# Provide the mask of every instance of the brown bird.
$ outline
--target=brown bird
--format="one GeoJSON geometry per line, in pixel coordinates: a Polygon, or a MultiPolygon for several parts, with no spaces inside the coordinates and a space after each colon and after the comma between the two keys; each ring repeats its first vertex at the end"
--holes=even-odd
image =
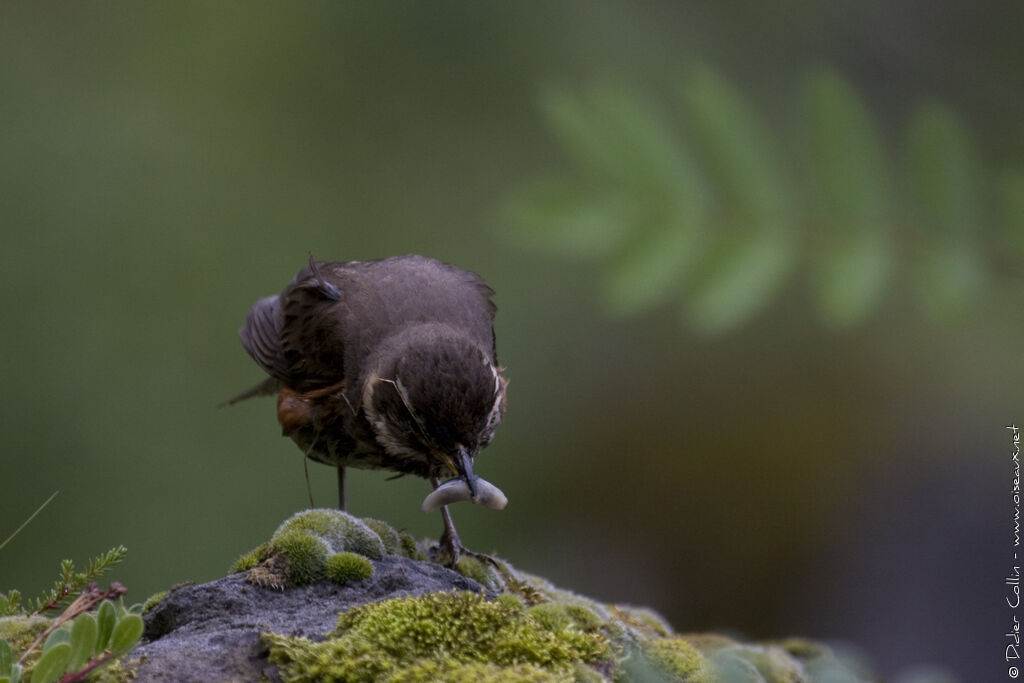
{"type": "Polygon", "coordinates": [[[505,498],[498,489],[473,473],[474,458],[491,440],[504,413],[506,381],[497,363],[493,322],[496,307],[491,300],[494,291],[478,275],[423,256],[411,255],[361,262],[310,262],[280,294],[257,300],[239,333],[243,346],[270,378],[229,402],[277,393],[277,415],[284,435],[290,437],[310,459],[337,467],[339,508],[344,509],[344,468],[381,469],[428,478],[436,490],[423,502],[423,510],[441,508],[445,528],[441,544],[453,566],[464,549],[456,533],[446,504],[467,499],[495,508],[505,507],[505,498]],[[444,474],[456,477],[441,485],[444,474]]]}

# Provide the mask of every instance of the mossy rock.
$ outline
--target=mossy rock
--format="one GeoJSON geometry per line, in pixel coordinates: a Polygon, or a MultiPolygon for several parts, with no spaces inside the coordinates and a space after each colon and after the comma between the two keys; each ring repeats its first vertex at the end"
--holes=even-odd
{"type": "Polygon", "coordinates": [[[649,608],[603,603],[556,586],[544,578],[524,572],[502,559],[464,554],[456,565],[457,576],[426,559],[439,556],[436,541],[415,539],[380,520],[356,518],[336,510],[319,509],[298,513],[280,525],[269,541],[237,559],[233,571],[247,571],[247,582],[278,588],[316,584],[326,579],[349,587],[339,594],[319,585],[298,592],[297,601],[312,590],[321,600],[383,590],[395,595],[398,570],[439,582],[417,597],[371,597],[356,601],[333,622],[335,611],[320,614],[320,625],[315,631],[290,629],[260,634],[284,681],[572,681],[579,682],[672,681],[682,683],[815,683],[819,681],[860,683],[825,647],[801,639],[751,645],[713,634],[676,634],[666,620],[649,608]],[[315,633],[321,637],[299,638],[295,633],[315,633]]]}
{"type": "Polygon", "coordinates": [[[325,680],[353,681],[478,680],[470,676],[483,675],[485,680],[518,680],[500,672],[506,668],[527,667],[518,673],[533,676],[532,680],[573,680],[576,663],[593,664],[611,660],[612,646],[601,634],[588,634],[572,628],[552,629],[531,617],[518,602],[486,600],[483,596],[462,591],[388,600],[355,608],[340,615],[337,628],[326,641],[316,642],[305,639],[268,634],[263,637],[270,650],[270,660],[280,666],[283,680],[294,682],[325,680]]]}

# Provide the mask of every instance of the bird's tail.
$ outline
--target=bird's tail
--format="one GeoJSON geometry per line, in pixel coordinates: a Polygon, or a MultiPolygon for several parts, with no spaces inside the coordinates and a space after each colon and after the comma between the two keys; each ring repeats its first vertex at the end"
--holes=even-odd
{"type": "Polygon", "coordinates": [[[227,405],[231,405],[249,398],[276,394],[280,390],[281,384],[277,379],[271,377],[239,394],[219,404],[218,407],[222,407],[227,405]]]}

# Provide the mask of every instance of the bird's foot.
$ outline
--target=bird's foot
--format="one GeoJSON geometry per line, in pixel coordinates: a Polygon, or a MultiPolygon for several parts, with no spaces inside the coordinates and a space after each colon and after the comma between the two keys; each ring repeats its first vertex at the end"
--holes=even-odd
{"type": "Polygon", "coordinates": [[[463,545],[457,535],[445,533],[438,544],[437,562],[452,569],[456,569],[459,562],[463,557],[469,557],[493,567],[500,572],[502,567],[497,560],[489,555],[472,551],[463,545]]]}

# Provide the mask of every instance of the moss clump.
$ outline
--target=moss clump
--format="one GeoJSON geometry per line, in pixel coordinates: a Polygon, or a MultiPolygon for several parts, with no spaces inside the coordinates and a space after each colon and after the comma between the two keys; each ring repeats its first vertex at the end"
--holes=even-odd
{"type": "Polygon", "coordinates": [[[168,595],[169,591],[161,591],[150,596],[143,605],[143,614],[146,614],[155,607],[168,595]]]}
{"type": "Polygon", "coordinates": [[[362,522],[374,532],[382,541],[386,554],[402,555],[402,540],[400,535],[392,526],[385,522],[380,520],[369,518],[362,518],[362,522]]]}
{"type": "Polygon", "coordinates": [[[385,554],[384,544],[380,537],[364,522],[342,511],[326,509],[315,509],[297,513],[283,523],[271,538],[271,543],[277,545],[280,536],[296,531],[306,532],[320,539],[326,546],[328,553],[353,552],[372,559],[381,559],[385,554]]]}
{"type": "Polygon", "coordinates": [[[644,654],[657,669],[671,676],[673,680],[697,683],[710,681],[709,664],[701,653],[684,639],[676,637],[655,639],[644,648],[644,654]]]}
{"type": "Polygon", "coordinates": [[[411,535],[406,532],[401,532],[400,537],[401,549],[400,554],[407,558],[419,561],[426,561],[427,557],[420,549],[416,541],[411,535]]]}
{"type": "Polygon", "coordinates": [[[544,628],[553,631],[559,631],[572,625],[573,621],[566,612],[565,605],[553,602],[549,602],[529,607],[526,612],[544,628]]]}
{"type": "Polygon", "coordinates": [[[240,556],[232,565],[227,573],[237,573],[251,569],[267,558],[272,550],[270,543],[264,542],[251,551],[240,556]]]}
{"type": "Polygon", "coordinates": [[[292,529],[275,535],[273,542],[273,546],[288,557],[287,573],[292,584],[297,586],[311,584],[324,577],[324,566],[329,552],[324,542],[307,531],[292,529]]]}
{"type": "Polygon", "coordinates": [[[487,665],[491,667],[532,667],[571,681],[574,664],[598,662],[610,658],[610,644],[601,634],[587,634],[573,628],[551,630],[527,614],[519,604],[484,600],[483,596],[464,592],[452,592],[389,600],[353,608],[339,617],[337,629],[328,640],[320,642],[269,634],[264,637],[270,648],[270,661],[280,665],[283,680],[295,682],[329,679],[351,681],[408,680],[409,671],[423,671],[422,680],[463,680],[458,677],[438,679],[431,672],[455,671],[467,665],[487,665]]]}
{"type": "Polygon", "coordinates": [[[368,578],[373,574],[373,566],[367,558],[350,552],[335,553],[327,558],[324,569],[325,576],[336,583],[343,584],[368,578]]]}
{"type": "Polygon", "coordinates": [[[481,561],[474,557],[468,556],[462,556],[456,564],[455,569],[461,574],[466,577],[476,581],[482,585],[490,587],[490,577],[487,569],[481,561]]]}
{"type": "Polygon", "coordinates": [[[801,664],[780,647],[743,644],[724,647],[715,653],[714,660],[718,669],[730,674],[733,670],[746,672],[750,668],[740,663],[749,664],[760,678],[768,683],[807,683],[811,680],[806,674],[801,664]]]}

